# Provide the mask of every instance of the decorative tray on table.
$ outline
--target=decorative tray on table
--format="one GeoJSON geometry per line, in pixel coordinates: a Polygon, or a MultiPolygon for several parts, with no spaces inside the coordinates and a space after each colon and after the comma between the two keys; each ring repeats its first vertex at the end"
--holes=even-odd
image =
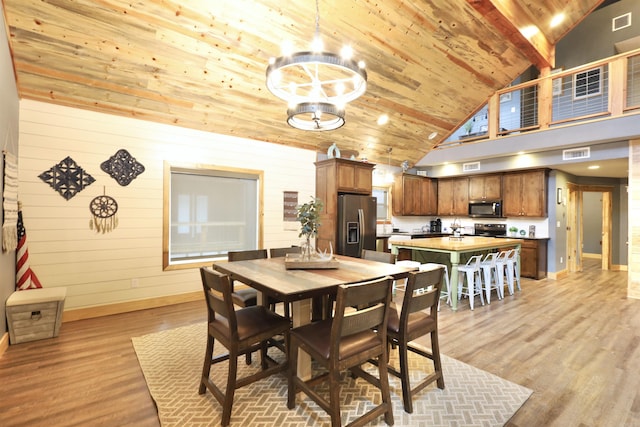
{"type": "Polygon", "coordinates": [[[285,257],[285,269],[337,269],[339,264],[333,255],[329,256],[323,256],[316,254],[313,255],[309,258],[303,258],[301,254],[293,253],[288,253],[285,257]]]}

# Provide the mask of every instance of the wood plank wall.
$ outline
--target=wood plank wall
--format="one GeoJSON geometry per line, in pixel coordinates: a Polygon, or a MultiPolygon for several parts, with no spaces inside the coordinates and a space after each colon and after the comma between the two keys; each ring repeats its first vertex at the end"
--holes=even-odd
{"type": "Polygon", "coordinates": [[[197,269],[162,272],[163,162],[195,163],[264,170],[264,247],[287,246],[298,242],[297,228],[287,227],[283,221],[283,191],[298,191],[301,200],[315,194],[315,152],[278,145],[220,135],[32,101],[22,100],[20,106],[19,189],[28,240],[31,265],[44,287],[67,287],[66,310],[112,305],[196,292],[202,290],[197,269]],[[95,178],[95,182],[67,201],[38,176],[68,156],[95,178]],[[126,149],[146,170],[127,186],[122,186],[99,168],[101,164],[120,149],[126,149]],[[118,202],[118,227],[110,233],[99,234],[89,228],[91,199],[104,193],[118,202]],[[138,279],[138,287],[132,288],[132,279],[138,279]]]}

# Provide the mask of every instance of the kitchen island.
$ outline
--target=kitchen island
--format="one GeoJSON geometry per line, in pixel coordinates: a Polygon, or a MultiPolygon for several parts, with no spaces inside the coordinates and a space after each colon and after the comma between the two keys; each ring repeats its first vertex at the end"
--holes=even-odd
{"type": "Polygon", "coordinates": [[[519,272],[520,264],[520,252],[522,240],[518,239],[469,236],[458,237],[460,238],[446,237],[410,239],[402,241],[396,241],[390,242],[392,246],[392,252],[396,254],[402,249],[408,249],[415,253],[412,259],[416,259],[415,252],[427,252],[444,253],[449,255],[450,266],[451,298],[452,309],[457,311],[457,304],[458,268],[461,254],[469,253],[471,254],[491,250],[514,247],[518,249],[518,256],[517,267],[519,272]]]}

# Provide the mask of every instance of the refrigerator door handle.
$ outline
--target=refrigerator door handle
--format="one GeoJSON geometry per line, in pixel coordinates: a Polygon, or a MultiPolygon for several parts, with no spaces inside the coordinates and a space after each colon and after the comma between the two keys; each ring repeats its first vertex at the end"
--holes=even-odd
{"type": "Polygon", "coordinates": [[[359,229],[360,236],[358,249],[359,249],[357,257],[359,258],[362,257],[362,252],[364,248],[365,225],[365,219],[364,210],[362,209],[358,209],[358,213],[359,229]]]}

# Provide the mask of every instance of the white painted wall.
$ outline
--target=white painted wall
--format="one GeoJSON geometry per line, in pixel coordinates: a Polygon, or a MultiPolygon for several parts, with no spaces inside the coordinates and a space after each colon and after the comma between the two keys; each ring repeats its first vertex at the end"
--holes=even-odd
{"type": "Polygon", "coordinates": [[[65,309],[81,308],[196,291],[202,289],[197,269],[162,272],[163,162],[196,163],[260,170],[264,170],[264,244],[266,248],[298,243],[297,230],[286,226],[282,219],[283,191],[298,191],[301,202],[315,194],[315,152],[232,137],[26,100],[20,101],[20,155],[19,159],[20,195],[28,238],[31,266],[45,287],[67,286],[65,309]],[[97,180],[68,201],[37,176],[68,156],[97,180]],[[124,188],[100,169],[100,165],[120,149],[125,149],[145,166],[146,171],[124,188]],[[90,201],[104,192],[117,200],[119,225],[112,233],[99,234],[89,229],[90,201]],[[139,287],[132,288],[131,279],[138,279],[139,287]]]}

